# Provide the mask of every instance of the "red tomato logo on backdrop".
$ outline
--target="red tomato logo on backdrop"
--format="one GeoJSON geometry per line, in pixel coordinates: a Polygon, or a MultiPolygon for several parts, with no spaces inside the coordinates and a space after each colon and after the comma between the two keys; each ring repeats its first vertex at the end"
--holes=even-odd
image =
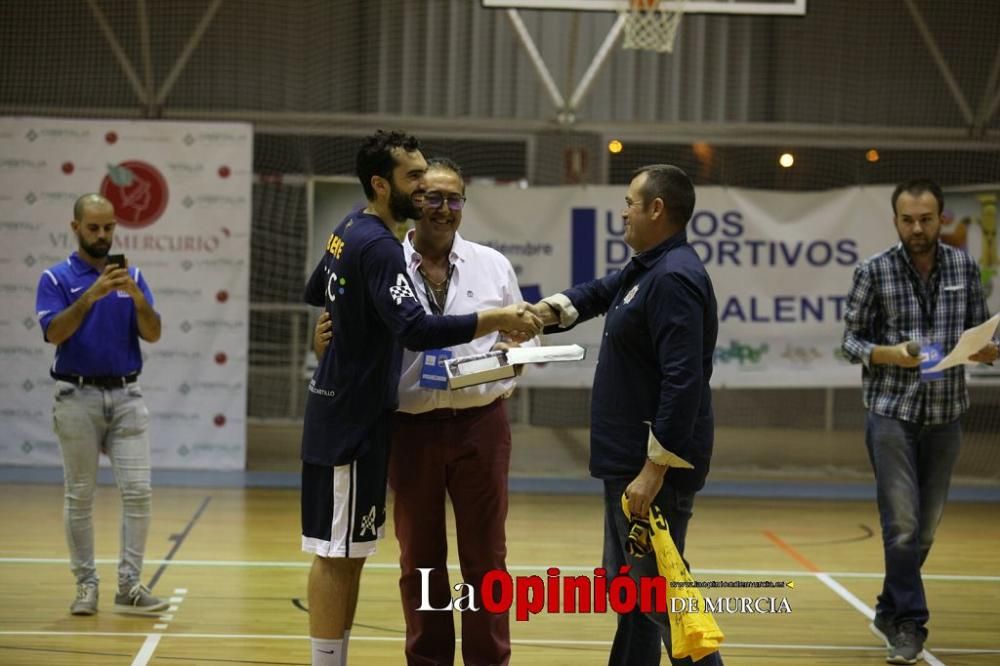
{"type": "Polygon", "coordinates": [[[136,160],[129,160],[116,165],[109,165],[107,174],[101,183],[100,192],[114,205],[117,222],[128,228],[142,228],[155,223],[161,216],[167,206],[168,198],[168,189],[166,181],[160,172],[148,163],[136,160]]]}

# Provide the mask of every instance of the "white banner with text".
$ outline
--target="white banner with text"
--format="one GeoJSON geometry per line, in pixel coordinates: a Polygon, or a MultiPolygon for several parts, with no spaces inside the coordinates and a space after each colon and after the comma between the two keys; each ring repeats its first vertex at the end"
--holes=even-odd
{"type": "Polygon", "coordinates": [[[141,343],[144,365],[140,382],[150,415],[153,468],[243,469],[245,462],[250,238],[253,134],[250,124],[229,124],[111,120],[89,121],[52,118],[0,118],[0,228],[6,241],[0,247],[0,357],[5,371],[0,375],[0,408],[6,428],[0,438],[0,464],[59,465],[61,460],[51,416],[53,382],[48,374],[56,348],[43,341],[35,311],[35,290],[42,271],[66,259],[78,246],[70,226],[74,202],[82,193],[100,192],[114,204],[118,223],[111,253],[124,253],[130,266],[139,266],[150,287],[163,324],[161,340],[154,344],[141,343]]]}

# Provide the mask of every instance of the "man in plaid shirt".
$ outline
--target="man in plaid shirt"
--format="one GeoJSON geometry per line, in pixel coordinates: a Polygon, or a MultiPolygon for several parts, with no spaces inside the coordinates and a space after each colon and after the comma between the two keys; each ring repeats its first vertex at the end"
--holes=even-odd
{"type": "MultiPolygon", "coordinates": [[[[861,263],[855,272],[845,315],[844,351],[853,362],[863,364],[863,396],[866,409],[866,444],[875,475],[886,567],[883,589],[878,598],[872,630],[887,643],[889,664],[914,664],[921,656],[929,616],[920,573],[942,514],[961,437],[959,419],[969,406],[963,366],[952,367],[935,379],[920,374],[921,358],[907,352],[907,344],[915,340],[926,352],[933,347],[943,356],[952,350],[964,330],[984,322],[989,317],[977,264],[967,253],[938,242],[944,201],[940,186],[929,180],[914,180],[898,186],[892,194],[894,223],[901,242],[861,263]]],[[[993,341],[968,359],[974,362],[991,363],[998,358],[998,345],[993,341]]]]}

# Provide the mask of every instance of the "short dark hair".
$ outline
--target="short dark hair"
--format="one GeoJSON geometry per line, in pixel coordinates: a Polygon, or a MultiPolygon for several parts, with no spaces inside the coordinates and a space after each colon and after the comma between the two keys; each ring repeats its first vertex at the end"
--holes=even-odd
{"type": "Polygon", "coordinates": [[[464,174],[460,166],[453,160],[447,157],[440,156],[427,159],[427,172],[436,169],[441,169],[453,172],[459,179],[462,185],[463,191],[465,188],[465,179],[464,174]]]}
{"type": "Polygon", "coordinates": [[[687,174],[677,166],[665,164],[655,164],[641,167],[635,170],[631,177],[631,181],[645,172],[647,179],[641,190],[644,200],[644,207],[648,207],[654,199],[659,198],[663,200],[670,221],[680,226],[686,225],[693,213],[695,205],[695,193],[693,184],[687,174]]]}
{"type": "Polygon", "coordinates": [[[390,131],[378,130],[376,133],[366,138],[359,151],[356,158],[356,173],[363,187],[366,197],[370,201],[374,199],[374,190],[371,184],[371,178],[376,175],[391,181],[392,173],[397,164],[392,152],[394,148],[402,148],[406,153],[414,152],[420,149],[420,144],[417,138],[399,131],[390,131]]]}
{"type": "Polygon", "coordinates": [[[917,178],[898,185],[894,190],[891,197],[891,202],[894,215],[898,214],[897,207],[897,201],[900,195],[904,192],[917,196],[926,192],[930,192],[935,198],[938,204],[938,214],[940,215],[944,209],[944,197],[942,189],[937,183],[930,179],[926,178],[917,178]]]}

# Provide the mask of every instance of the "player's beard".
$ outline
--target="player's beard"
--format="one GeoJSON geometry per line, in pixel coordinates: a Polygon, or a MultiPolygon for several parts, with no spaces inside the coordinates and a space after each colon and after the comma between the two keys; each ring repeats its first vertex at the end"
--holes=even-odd
{"type": "Polygon", "coordinates": [[[395,222],[402,222],[408,219],[418,219],[423,211],[412,202],[411,198],[395,187],[390,180],[389,210],[395,222]]]}
{"type": "Polygon", "coordinates": [[[80,248],[93,258],[98,259],[104,258],[109,252],[111,248],[111,242],[99,241],[93,244],[89,244],[81,238],[78,238],[80,248]]]}

